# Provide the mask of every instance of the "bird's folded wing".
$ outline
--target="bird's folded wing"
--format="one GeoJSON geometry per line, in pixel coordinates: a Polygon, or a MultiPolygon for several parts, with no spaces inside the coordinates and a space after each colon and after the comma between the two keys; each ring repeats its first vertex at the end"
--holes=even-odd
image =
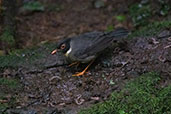
{"type": "Polygon", "coordinates": [[[112,41],[118,38],[120,38],[128,35],[128,31],[126,29],[122,28],[119,28],[114,31],[105,33],[93,38],[90,43],[92,45],[88,45],[86,49],[85,47],[85,50],[83,50],[79,57],[82,58],[87,57],[85,56],[90,56],[95,55],[103,51],[103,50],[111,45],[112,41]]]}

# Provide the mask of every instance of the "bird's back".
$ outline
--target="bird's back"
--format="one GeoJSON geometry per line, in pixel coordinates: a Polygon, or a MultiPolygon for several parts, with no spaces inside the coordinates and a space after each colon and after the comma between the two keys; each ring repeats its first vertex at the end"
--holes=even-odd
{"type": "Polygon", "coordinates": [[[128,31],[126,29],[120,28],[114,31],[110,32],[91,32],[83,34],[77,37],[73,38],[70,45],[72,49],[71,55],[76,57],[80,59],[84,59],[89,56],[93,56],[104,50],[105,48],[109,47],[113,40],[127,35],[128,33],[128,31]]]}

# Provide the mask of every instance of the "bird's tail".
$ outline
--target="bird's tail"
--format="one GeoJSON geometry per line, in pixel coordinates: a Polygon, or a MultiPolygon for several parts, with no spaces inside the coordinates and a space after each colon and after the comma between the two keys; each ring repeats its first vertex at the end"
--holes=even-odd
{"type": "Polygon", "coordinates": [[[119,38],[126,37],[128,35],[129,31],[127,29],[123,28],[116,28],[115,30],[107,33],[109,36],[110,37],[119,38]]]}
{"type": "Polygon", "coordinates": [[[129,34],[127,33],[129,33],[127,29],[123,28],[119,28],[115,29],[116,30],[110,32],[106,32],[103,34],[99,36],[97,36],[99,37],[94,39],[96,40],[91,41],[94,43],[92,43],[93,45],[86,49],[90,52],[87,53],[91,54],[89,55],[101,52],[103,50],[109,46],[111,46],[109,45],[113,42],[112,41],[116,39],[117,40],[119,40],[123,38],[129,34]]]}

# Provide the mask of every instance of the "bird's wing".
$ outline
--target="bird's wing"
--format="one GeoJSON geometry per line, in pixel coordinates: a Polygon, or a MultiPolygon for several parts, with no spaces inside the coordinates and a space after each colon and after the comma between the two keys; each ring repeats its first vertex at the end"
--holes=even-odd
{"type": "Polygon", "coordinates": [[[106,48],[111,45],[113,38],[106,38],[103,36],[102,35],[100,39],[100,37],[94,38],[95,39],[90,42],[91,45],[87,46],[87,48],[83,51],[81,51],[83,52],[79,54],[82,55],[79,57],[83,58],[89,56],[96,55],[102,51],[106,48]]]}
{"type": "MultiPolygon", "coordinates": [[[[102,32],[94,33],[92,34],[94,35],[88,34],[85,38],[85,36],[81,38],[80,36],[80,40],[81,42],[82,43],[78,44],[84,48],[80,49],[80,51],[76,51],[79,53],[75,53],[77,57],[81,58],[79,59],[84,59],[86,57],[98,54],[99,53],[105,49],[106,48],[110,46],[112,42],[115,38],[119,38],[127,35],[128,33],[129,32],[125,29],[123,28],[119,28],[115,30],[115,31],[103,33],[102,32]]],[[[77,49],[79,49],[78,47],[77,49]]]]}
{"type": "Polygon", "coordinates": [[[96,38],[104,33],[100,32],[89,32],[91,33],[86,33],[72,39],[70,46],[71,46],[72,50],[71,54],[77,57],[77,58],[81,58],[80,59],[85,57],[87,52],[87,49],[93,46],[93,45],[96,41],[98,38],[96,38]]]}

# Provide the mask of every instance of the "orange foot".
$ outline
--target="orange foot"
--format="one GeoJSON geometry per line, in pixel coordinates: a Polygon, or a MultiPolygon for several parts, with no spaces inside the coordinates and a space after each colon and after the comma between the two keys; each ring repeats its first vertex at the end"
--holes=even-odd
{"type": "Polygon", "coordinates": [[[81,76],[85,74],[84,70],[83,72],[81,72],[71,75],[74,76],[81,76]]]}
{"type": "Polygon", "coordinates": [[[87,70],[94,61],[93,59],[89,64],[82,72],[78,73],[77,73],[71,76],[79,76],[84,75],[87,70]]]}

